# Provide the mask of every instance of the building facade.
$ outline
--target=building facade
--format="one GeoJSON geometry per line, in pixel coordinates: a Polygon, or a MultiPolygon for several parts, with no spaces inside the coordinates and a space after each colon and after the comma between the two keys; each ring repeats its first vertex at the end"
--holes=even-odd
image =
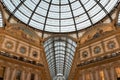
{"type": "Polygon", "coordinates": [[[120,75],[119,77],[120,71],[120,59],[119,61],[120,55],[120,28],[115,26],[111,24],[101,24],[97,26],[97,27],[90,30],[84,35],[83,36],[79,41],[78,39],[78,44],[79,46],[77,47],[75,59],[74,58],[75,62],[74,65],[77,65],[72,68],[74,71],[71,70],[71,73],[70,80],[120,80],[120,75]],[[89,34],[90,33],[92,34],[89,34]]]}
{"type": "Polygon", "coordinates": [[[50,78],[48,70],[47,62],[45,56],[44,49],[42,45],[42,40],[35,32],[28,28],[22,25],[18,25],[13,24],[13,25],[6,26],[5,28],[0,28],[0,80],[50,80],[50,78]]]}
{"type": "Polygon", "coordinates": [[[0,0],[0,80],[120,80],[120,6],[119,4],[120,0],[80,0],[59,0],[55,2],[55,0],[40,0],[0,0]]]}

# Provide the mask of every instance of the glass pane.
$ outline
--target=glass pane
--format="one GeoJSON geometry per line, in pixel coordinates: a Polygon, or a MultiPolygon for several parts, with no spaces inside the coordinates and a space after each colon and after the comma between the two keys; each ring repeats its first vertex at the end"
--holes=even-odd
{"type": "Polygon", "coordinates": [[[3,19],[1,11],[0,12],[0,27],[3,27],[3,19]]]}
{"type": "Polygon", "coordinates": [[[46,53],[49,66],[50,72],[52,77],[54,77],[56,76],[51,74],[55,74],[55,70],[57,74],[67,74],[63,76],[66,77],[68,77],[69,72],[71,67],[71,65],[73,58],[74,52],[76,47],[76,43],[71,39],[67,37],[54,37],[52,38],[48,38],[50,39],[46,40],[44,44],[46,53]],[[54,72],[52,71],[53,69],[54,71],[54,72]],[[50,50],[51,48],[51,52],[50,50]],[[66,71],[63,71],[64,70],[66,71]]]}
{"type": "Polygon", "coordinates": [[[93,25],[102,19],[109,13],[112,11],[115,6],[117,6],[118,2],[118,0],[101,0],[97,2],[94,0],[59,0],[24,0],[2,0],[3,4],[6,6],[9,11],[10,12],[16,17],[23,22],[31,26],[38,29],[50,32],[58,32],[56,33],[71,32],[76,31],[75,27],[77,26],[77,30],[80,30],[88,27],[93,25]],[[28,24],[28,21],[30,21],[30,23],[28,24]],[[45,27],[45,29],[42,28],[45,27]],[[32,14],[32,19],[31,17],[32,14]]]}

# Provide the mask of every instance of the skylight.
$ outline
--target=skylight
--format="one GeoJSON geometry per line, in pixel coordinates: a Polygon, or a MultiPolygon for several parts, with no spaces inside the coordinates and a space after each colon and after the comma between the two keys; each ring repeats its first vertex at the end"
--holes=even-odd
{"type": "Polygon", "coordinates": [[[1,11],[0,12],[0,27],[3,27],[3,19],[1,11]]]}
{"type": "Polygon", "coordinates": [[[65,80],[67,80],[71,67],[73,59],[74,53],[75,53],[76,43],[71,39],[67,37],[54,37],[50,38],[46,41],[45,41],[44,45],[47,59],[49,67],[50,73],[51,73],[51,77],[53,78],[61,76],[65,78],[65,80]]]}
{"type": "Polygon", "coordinates": [[[107,15],[110,17],[109,14],[113,9],[117,3],[119,1],[117,0],[2,0],[3,3],[12,14],[13,15],[26,24],[27,24],[32,27],[43,31],[51,32],[55,32],[59,33],[68,32],[78,31],[82,29],[86,28],[93,25],[102,19],[107,15]]]}

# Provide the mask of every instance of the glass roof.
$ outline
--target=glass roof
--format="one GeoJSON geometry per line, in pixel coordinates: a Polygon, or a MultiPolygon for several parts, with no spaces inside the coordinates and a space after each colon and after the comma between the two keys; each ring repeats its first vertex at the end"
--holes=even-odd
{"type": "Polygon", "coordinates": [[[102,19],[107,15],[110,17],[109,14],[113,9],[116,5],[118,1],[119,0],[2,0],[3,3],[11,13],[13,15],[26,24],[27,24],[30,26],[43,31],[52,32],[62,33],[65,32],[71,32],[80,30],[88,27],[93,25],[102,19]]]}
{"type": "Polygon", "coordinates": [[[60,74],[65,77],[65,80],[67,80],[70,70],[74,54],[75,53],[76,43],[72,40],[67,37],[54,37],[50,38],[46,41],[45,41],[44,45],[47,59],[49,67],[50,73],[51,73],[51,77],[54,78],[58,76],[60,74]]]}
{"type": "Polygon", "coordinates": [[[0,27],[3,27],[3,20],[1,10],[0,13],[0,27]]]}
{"type": "Polygon", "coordinates": [[[120,26],[120,13],[119,11],[118,20],[117,24],[120,26]]]}

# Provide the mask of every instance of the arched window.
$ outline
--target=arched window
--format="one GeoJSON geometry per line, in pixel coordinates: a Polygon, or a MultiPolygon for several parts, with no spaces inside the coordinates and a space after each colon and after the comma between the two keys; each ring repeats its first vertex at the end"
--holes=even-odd
{"type": "Polygon", "coordinates": [[[2,12],[0,10],[0,27],[3,27],[3,21],[2,12]]]}

